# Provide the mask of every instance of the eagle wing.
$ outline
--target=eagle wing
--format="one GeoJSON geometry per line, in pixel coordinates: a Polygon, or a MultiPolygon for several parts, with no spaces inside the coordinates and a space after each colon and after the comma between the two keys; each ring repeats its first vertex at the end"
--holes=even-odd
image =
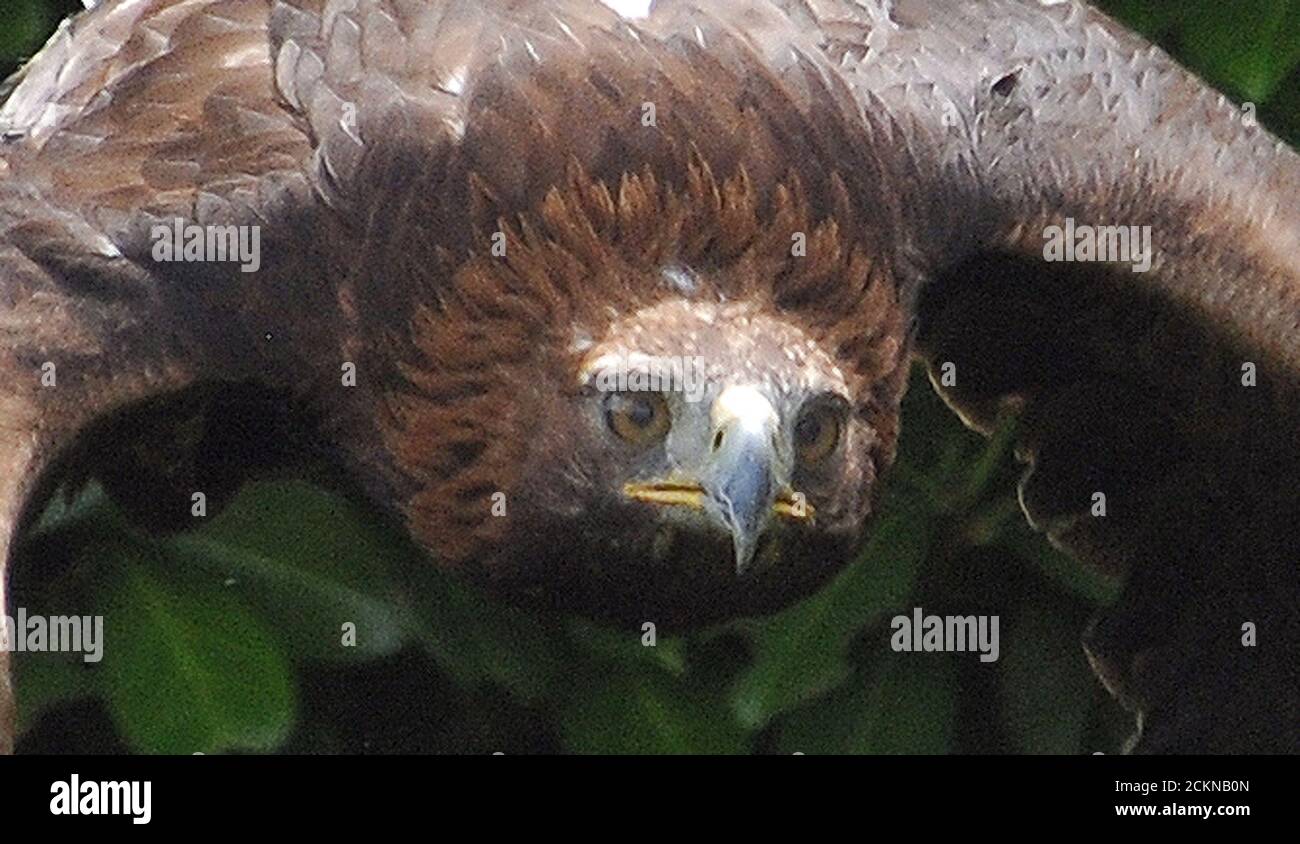
{"type": "Polygon", "coordinates": [[[1022,0],[901,0],[879,3],[803,0],[782,5],[819,35],[821,48],[856,93],[882,174],[901,194],[899,264],[912,267],[918,318],[917,344],[937,389],[968,424],[987,433],[1007,411],[1018,412],[1017,453],[1030,467],[1021,484],[1021,502],[1031,522],[1076,557],[1128,579],[1121,601],[1087,632],[1086,648],[1102,680],[1140,714],[1141,748],[1150,751],[1296,751],[1300,593],[1296,552],[1300,531],[1300,156],[1253,121],[1253,108],[1236,106],[1148,43],[1082,2],[1022,0]]]}
{"type": "MultiPolygon", "coordinates": [[[[188,402],[204,384],[261,384],[300,400],[331,405],[329,424],[378,453],[379,435],[365,418],[394,385],[361,383],[349,404],[336,400],[340,360],[356,361],[411,343],[411,326],[438,313],[442,272],[576,171],[618,186],[632,160],[653,178],[686,182],[691,154],[732,176],[743,160],[749,182],[769,195],[792,168],[785,156],[792,132],[831,153],[848,145],[857,106],[816,47],[779,8],[760,2],[704,9],[682,6],[649,18],[629,20],[593,0],[404,3],[387,0],[120,0],[104,3],[64,24],[39,55],[0,91],[0,372],[11,387],[0,400],[0,419],[9,434],[0,445],[0,575],[13,554],[13,538],[92,430],[147,429],[132,413],[188,402]],[[238,262],[169,262],[154,250],[173,230],[256,229],[261,245],[255,273],[238,262]],[[692,127],[689,132],[655,132],[659,126],[692,127]],[[648,105],[658,112],[637,132],[648,105]]],[[[0,663],[0,750],[12,745],[13,700],[6,664],[0,663]]]]}

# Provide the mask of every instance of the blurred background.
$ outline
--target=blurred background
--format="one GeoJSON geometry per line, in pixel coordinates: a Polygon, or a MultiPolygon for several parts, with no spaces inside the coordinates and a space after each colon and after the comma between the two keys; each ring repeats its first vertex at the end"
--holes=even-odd
{"type": "MultiPolygon", "coordinates": [[[[75,654],[17,658],[21,729],[19,752],[584,753],[1112,753],[1120,750],[1132,722],[1092,679],[1078,640],[1087,619],[1114,597],[1115,589],[1062,557],[1028,529],[1018,508],[1007,431],[988,442],[961,427],[918,372],[905,406],[901,451],[882,513],[861,558],[821,593],[773,617],[741,622],[646,646],[641,629],[604,629],[578,619],[540,617],[490,603],[441,574],[376,514],[348,499],[298,482],[251,483],[226,510],[193,532],[159,540],[135,533],[94,484],[44,513],[14,579],[11,606],[42,614],[103,614],[108,642],[102,663],[87,665],[75,654]],[[983,664],[974,653],[896,654],[889,648],[890,618],[917,606],[927,614],[1000,616],[1000,660],[983,664]],[[355,624],[355,646],[342,643],[344,624],[355,624]]],[[[1102,4],[1236,100],[1255,104],[1260,121],[1295,144],[1300,137],[1300,3],[1289,0],[1118,0],[1102,4]]],[[[69,0],[0,0],[0,78],[18,68],[81,3],[69,0]]]]}

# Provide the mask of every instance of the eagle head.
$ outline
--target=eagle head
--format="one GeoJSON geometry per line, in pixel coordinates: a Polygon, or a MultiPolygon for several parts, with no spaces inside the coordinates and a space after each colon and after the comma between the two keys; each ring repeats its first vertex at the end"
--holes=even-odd
{"type": "Polygon", "coordinates": [[[852,558],[874,506],[879,477],[892,460],[907,353],[907,326],[892,275],[877,259],[847,206],[812,206],[797,174],[761,189],[741,167],[724,178],[696,158],[677,185],[648,171],[603,180],[576,168],[512,225],[501,219],[480,233],[482,243],[500,243],[501,249],[481,248],[453,267],[436,311],[415,319],[417,356],[405,366],[406,390],[394,398],[388,436],[413,490],[404,510],[412,531],[437,556],[508,599],[627,622],[677,628],[774,610],[812,591],[852,558]]]}

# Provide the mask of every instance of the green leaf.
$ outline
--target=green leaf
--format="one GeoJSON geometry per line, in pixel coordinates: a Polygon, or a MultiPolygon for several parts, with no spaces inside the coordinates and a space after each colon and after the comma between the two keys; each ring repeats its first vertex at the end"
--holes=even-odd
{"type": "Polygon", "coordinates": [[[731,694],[733,710],[741,724],[753,730],[761,727],[777,714],[789,710],[820,695],[842,682],[850,670],[845,656],[853,635],[884,612],[903,610],[911,594],[917,574],[929,548],[931,515],[923,506],[897,496],[875,524],[864,555],[817,594],[769,619],[754,624],[755,660],[738,679],[731,694]]]}
{"type": "Polygon", "coordinates": [[[1300,147],[1300,65],[1292,71],[1290,76],[1281,83],[1277,93],[1261,111],[1259,116],[1263,123],[1294,147],[1300,147]]]}
{"type": "Polygon", "coordinates": [[[943,754],[953,752],[953,727],[957,705],[958,688],[953,654],[893,653],[883,653],[881,662],[868,672],[857,672],[844,686],[824,698],[783,718],[776,746],[780,753],[831,754],[943,754]]]}
{"type": "Polygon", "coordinates": [[[405,568],[409,581],[404,595],[420,621],[419,638],[428,654],[464,689],[490,683],[505,687],[524,702],[534,703],[563,697],[572,672],[574,657],[563,634],[560,620],[503,605],[436,569],[431,561],[424,560],[422,565],[405,568]]]}
{"type": "Polygon", "coordinates": [[[356,662],[395,654],[413,633],[415,624],[403,611],[352,586],[285,563],[250,550],[222,544],[200,536],[182,536],[168,542],[168,548],[198,575],[203,572],[212,575],[211,588],[224,588],[268,622],[268,627],[295,659],[315,659],[333,662],[356,662]]]}
{"type": "MultiPolygon", "coordinates": [[[[20,559],[41,567],[41,576],[35,584],[27,582],[24,594],[13,594],[15,612],[20,601],[30,616],[90,616],[99,615],[106,567],[112,565],[112,558],[105,560],[103,550],[125,536],[124,527],[99,485],[91,484],[69,499],[58,493],[24,538],[20,559]]],[[[102,662],[87,663],[81,653],[23,653],[14,660],[20,733],[32,727],[47,708],[83,699],[104,697],[102,662]]]]}
{"type": "Polygon", "coordinates": [[[1078,625],[1068,621],[1073,614],[1052,608],[1048,600],[1027,600],[1002,626],[1001,695],[1005,727],[1015,752],[1029,754],[1076,754],[1081,752],[1089,714],[1095,698],[1097,686],[1080,645],[1078,625]]]}
{"type": "Polygon", "coordinates": [[[147,548],[122,543],[102,549],[117,562],[117,572],[104,597],[105,637],[104,675],[108,706],[124,738],[141,752],[181,754],[235,750],[275,750],[290,733],[297,715],[291,668],[271,635],[251,612],[230,594],[178,577],[163,577],[155,570],[158,565],[175,565],[183,561],[151,558],[147,548]]]}
{"type": "Polygon", "coordinates": [[[86,663],[81,653],[43,653],[39,654],[23,654],[14,662],[15,684],[19,691],[18,732],[20,736],[33,726],[45,710],[63,704],[102,696],[98,674],[93,663],[86,663]]]}
{"type": "Polygon", "coordinates": [[[1300,3],[1295,0],[1234,0],[1231,4],[1217,0],[1196,0],[1182,3],[1183,59],[1238,96],[1258,104],[1267,102],[1276,92],[1279,85],[1300,62],[1300,3]]]}
{"type": "Polygon", "coordinates": [[[1105,11],[1121,20],[1128,26],[1143,34],[1149,39],[1157,41],[1179,23],[1179,3],[1153,3],[1148,0],[1102,0],[1099,4],[1105,11]]]}
{"type": "Polygon", "coordinates": [[[678,676],[684,675],[686,669],[682,638],[657,638],[654,645],[643,644],[644,634],[639,629],[617,630],[574,617],[569,621],[568,628],[573,641],[583,647],[593,658],[623,664],[645,663],[678,676]]]}
{"type": "Polygon", "coordinates": [[[748,737],[732,720],[725,707],[708,701],[661,671],[652,668],[618,670],[602,679],[594,688],[574,697],[561,716],[561,728],[567,750],[579,753],[623,754],[738,754],[748,752],[748,737]]]}
{"type": "Polygon", "coordinates": [[[266,620],[294,657],[333,661],[355,661],[391,655],[417,634],[418,620],[398,606],[398,584],[390,571],[409,555],[403,539],[389,539],[366,524],[365,516],[348,502],[305,483],[256,483],[245,488],[220,515],[196,533],[167,540],[168,552],[186,561],[187,566],[210,577],[212,583],[239,595],[266,620]],[[343,625],[355,625],[355,644],[344,642],[343,625]]]}
{"type": "Polygon", "coordinates": [[[45,5],[34,0],[6,0],[0,7],[0,76],[5,75],[3,66],[29,57],[39,46],[43,38],[49,34],[45,5]]]}
{"type": "Polygon", "coordinates": [[[1098,607],[1110,606],[1118,598],[1122,584],[1117,580],[1108,578],[1090,566],[1075,560],[1053,547],[1046,537],[1036,533],[1026,525],[1020,525],[1006,533],[998,543],[998,547],[1003,548],[1036,570],[1061,589],[1098,607]]]}

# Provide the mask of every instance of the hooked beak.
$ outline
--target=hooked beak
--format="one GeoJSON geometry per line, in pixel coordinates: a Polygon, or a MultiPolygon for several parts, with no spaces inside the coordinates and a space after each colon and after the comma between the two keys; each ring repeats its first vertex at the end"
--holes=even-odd
{"type": "Polygon", "coordinates": [[[730,387],[719,396],[711,411],[712,426],[711,451],[703,485],[708,501],[706,506],[732,535],[737,574],[742,574],[751,565],[760,538],[767,526],[777,495],[776,471],[779,418],[768,399],[753,387],[730,387]]]}
{"type": "Polygon", "coordinates": [[[723,391],[711,408],[711,435],[708,454],[697,482],[691,480],[644,484],[627,484],[624,493],[639,500],[666,505],[682,505],[706,511],[731,535],[737,575],[744,573],[752,563],[761,537],[769,525],[773,513],[795,521],[812,522],[813,510],[789,485],[789,461],[782,458],[779,417],[771,403],[755,388],[735,385],[723,391]]]}

